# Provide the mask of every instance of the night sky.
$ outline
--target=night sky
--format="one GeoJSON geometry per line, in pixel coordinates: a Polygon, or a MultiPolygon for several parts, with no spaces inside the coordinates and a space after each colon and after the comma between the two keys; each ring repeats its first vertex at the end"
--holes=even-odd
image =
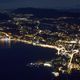
{"type": "Polygon", "coordinates": [[[59,9],[72,8],[80,8],[80,0],[0,0],[0,9],[2,9],[11,8],[9,9],[13,8],[26,7],[30,7],[43,8],[55,8],[59,9]]]}

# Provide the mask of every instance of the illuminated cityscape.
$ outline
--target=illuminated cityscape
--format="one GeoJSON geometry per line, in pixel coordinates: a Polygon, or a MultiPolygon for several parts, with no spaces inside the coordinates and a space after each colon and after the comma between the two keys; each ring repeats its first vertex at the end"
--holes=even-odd
{"type": "MultiPolygon", "coordinates": [[[[11,44],[12,41],[16,42],[20,42],[26,44],[32,45],[37,47],[41,47],[43,48],[57,50],[55,51],[57,52],[52,54],[58,56],[50,60],[43,60],[32,62],[26,63],[26,67],[37,67],[35,68],[42,67],[47,67],[52,69],[51,73],[55,76],[57,77],[61,73],[65,73],[69,74],[73,71],[71,70],[80,70],[80,21],[80,15],[76,15],[76,13],[69,13],[56,11],[56,12],[57,13],[53,15],[55,12],[54,10],[50,10],[52,11],[52,13],[50,16],[49,14],[47,15],[43,12],[42,12],[44,9],[41,10],[42,13],[40,17],[40,15],[36,15],[36,10],[38,11],[38,9],[34,9],[33,9],[32,13],[18,13],[18,10],[14,10],[14,11],[10,13],[6,12],[0,14],[2,17],[2,15],[6,17],[4,18],[6,19],[0,20],[0,42],[6,42],[10,44],[11,44]],[[8,19],[5,18],[8,17],[8,19]]],[[[49,10],[45,10],[46,13],[49,10]]]]}

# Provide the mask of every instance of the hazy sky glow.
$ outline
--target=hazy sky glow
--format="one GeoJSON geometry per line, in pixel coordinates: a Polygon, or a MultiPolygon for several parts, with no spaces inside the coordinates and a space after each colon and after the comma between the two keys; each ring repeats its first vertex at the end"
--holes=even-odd
{"type": "Polygon", "coordinates": [[[76,8],[80,7],[80,0],[0,0],[0,8],[4,8],[2,9],[8,8],[12,8],[25,7],[34,7],[47,8],[76,8]]]}

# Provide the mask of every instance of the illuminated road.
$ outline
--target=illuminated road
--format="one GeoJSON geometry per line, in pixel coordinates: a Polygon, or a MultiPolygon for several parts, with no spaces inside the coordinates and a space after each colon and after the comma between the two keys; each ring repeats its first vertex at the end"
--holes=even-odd
{"type": "Polygon", "coordinates": [[[70,58],[69,65],[68,63],[68,68],[72,69],[70,68],[72,68],[71,64],[74,56],[75,54],[79,53],[79,50],[72,50],[71,54],[69,54],[70,58]]]}

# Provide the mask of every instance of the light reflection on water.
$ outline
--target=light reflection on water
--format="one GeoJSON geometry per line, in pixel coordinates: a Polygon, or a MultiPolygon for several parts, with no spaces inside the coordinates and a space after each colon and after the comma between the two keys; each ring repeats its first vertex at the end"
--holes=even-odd
{"type": "Polygon", "coordinates": [[[8,48],[12,47],[11,46],[11,41],[10,40],[6,41],[8,40],[3,41],[5,40],[0,40],[0,44],[1,46],[0,47],[5,48],[3,47],[8,48]]]}

